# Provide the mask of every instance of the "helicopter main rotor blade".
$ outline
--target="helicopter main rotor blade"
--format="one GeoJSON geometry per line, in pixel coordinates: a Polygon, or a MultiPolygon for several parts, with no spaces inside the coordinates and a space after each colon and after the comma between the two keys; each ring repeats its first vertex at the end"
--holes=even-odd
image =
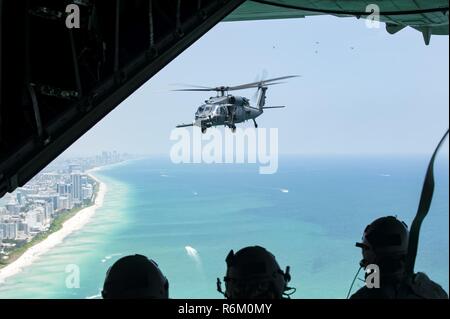
{"type": "Polygon", "coordinates": [[[228,87],[228,89],[229,91],[234,90],[239,90],[243,89],[252,88],[258,87],[264,85],[271,85],[271,82],[277,81],[290,78],[299,77],[301,77],[298,75],[289,75],[291,76],[286,76],[263,80],[256,82],[249,83],[236,86],[228,87]]]}
{"type": "Polygon", "coordinates": [[[176,89],[171,91],[217,91],[217,89],[215,88],[193,88],[191,89],[176,89]]]}
{"type": "Polygon", "coordinates": [[[258,88],[261,86],[268,86],[280,84],[287,83],[285,82],[274,82],[266,83],[264,82],[260,82],[256,84],[250,84],[234,87],[229,88],[228,90],[230,91],[247,89],[254,88],[258,88]]]}
{"type": "Polygon", "coordinates": [[[172,83],[174,84],[169,84],[171,85],[180,87],[193,88],[212,89],[214,89],[214,87],[207,86],[195,85],[183,83],[172,83]]]}
{"type": "Polygon", "coordinates": [[[280,77],[254,82],[249,83],[236,86],[232,86],[206,87],[202,87],[200,86],[192,88],[179,89],[171,90],[174,91],[211,91],[222,92],[252,88],[258,88],[256,87],[285,83],[283,82],[275,82],[277,81],[290,78],[299,77],[301,76],[299,75],[289,75],[291,76],[286,76],[280,77]]]}

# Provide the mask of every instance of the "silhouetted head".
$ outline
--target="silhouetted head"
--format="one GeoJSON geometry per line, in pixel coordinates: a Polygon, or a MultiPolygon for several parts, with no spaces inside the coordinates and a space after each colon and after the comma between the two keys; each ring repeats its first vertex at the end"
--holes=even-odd
{"type": "Polygon", "coordinates": [[[362,248],[362,252],[363,258],[360,263],[363,268],[370,264],[376,264],[380,269],[381,276],[386,275],[401,274],[404,270],[404,264],[408,250],[409,232],[406,224],[393,216],[388,216],[377,219],[367,226],[364,232],[361,243],[356,243],[356,246],[362,248]]]}
{"type": "Polygon", "coordinates": [[[156,263],[144,256],[136,254],[124,257],[115,262],[109,269],[106,276],[102,293],[103,299],[167,299],[169,287],[168,281],[161,271],[156,263]]]}
{"type": "Polygon", "coordinates": [[[226,258],[227,270],[226,275],[224,279],[226,288],[224,295],[230,299],[281,299],[284,292],[288,289],[286,284],[290,281],[289,267],[285,274],[280,268],[273,254],[262,247],[258,246],[251,246],[239,250],[235,255],[232,249],[226,258]]]}

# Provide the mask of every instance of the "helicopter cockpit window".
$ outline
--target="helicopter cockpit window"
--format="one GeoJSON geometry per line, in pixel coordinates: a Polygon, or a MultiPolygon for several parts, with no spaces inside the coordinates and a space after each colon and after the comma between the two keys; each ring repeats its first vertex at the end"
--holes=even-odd
{"type": "Polygon", "coordinates": [[[214,110],[214,113],[218,115],[221,114],[222,107],[220,106],[216,106],[214,110]]]}
{"type": "Polygon", "coordinates": [[[198,108],[197,113],[202,113],[204,111],[205,107],[206,106],[202,105],[198,108]]]}

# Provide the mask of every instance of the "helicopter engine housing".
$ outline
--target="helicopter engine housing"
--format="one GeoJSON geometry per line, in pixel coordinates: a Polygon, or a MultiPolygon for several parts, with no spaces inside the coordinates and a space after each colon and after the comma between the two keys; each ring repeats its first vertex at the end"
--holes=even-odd
{"type": "Polygon", "coordinates": [[[239,106],[243,106],[245,101],[246,100],[242,97],[238,96],[230,96],[228,101],[229,101],[230,104],[234,104],[239,106]]]}

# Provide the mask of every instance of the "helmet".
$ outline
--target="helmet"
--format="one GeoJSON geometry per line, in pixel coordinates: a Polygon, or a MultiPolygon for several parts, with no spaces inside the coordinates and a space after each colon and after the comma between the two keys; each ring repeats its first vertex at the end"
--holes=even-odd
{"type": "Polygon", "coordinates": [[[231,299],[281,299],[285,291],[288,290],[287,283],[290,281],[289,266],[284,273],[280,268],[273,254],[272,254],[264,248],[259,246],[252,246],[241,249],[235,255],[232,249],[226,258],[227,268],[226,275],[224,279],[226,289],[224,294],[226,298],[231,299]]]}
{"type": "Polygon", "coordinates": [[[384,260],[397,260],[403,258],[407,255],[408,249],[409,233],[407,225],[393,216],[387,216],[375,220],[365,228],[361,243],[356,243],[356,246],[362,248],[363,260],[361,260],[360,264],[363,268],[370,264],[382,265],[384,260]]]}
{"type": "Polygon", "coordinates": [[[102,293],[103,299],[119,299],[140,298],[167,299],[169,286],[168,281],[161,271],[156,263],[144,256],[136,254],[124,257],[115,262],[109,269],[106,276],[102,293]]]}

